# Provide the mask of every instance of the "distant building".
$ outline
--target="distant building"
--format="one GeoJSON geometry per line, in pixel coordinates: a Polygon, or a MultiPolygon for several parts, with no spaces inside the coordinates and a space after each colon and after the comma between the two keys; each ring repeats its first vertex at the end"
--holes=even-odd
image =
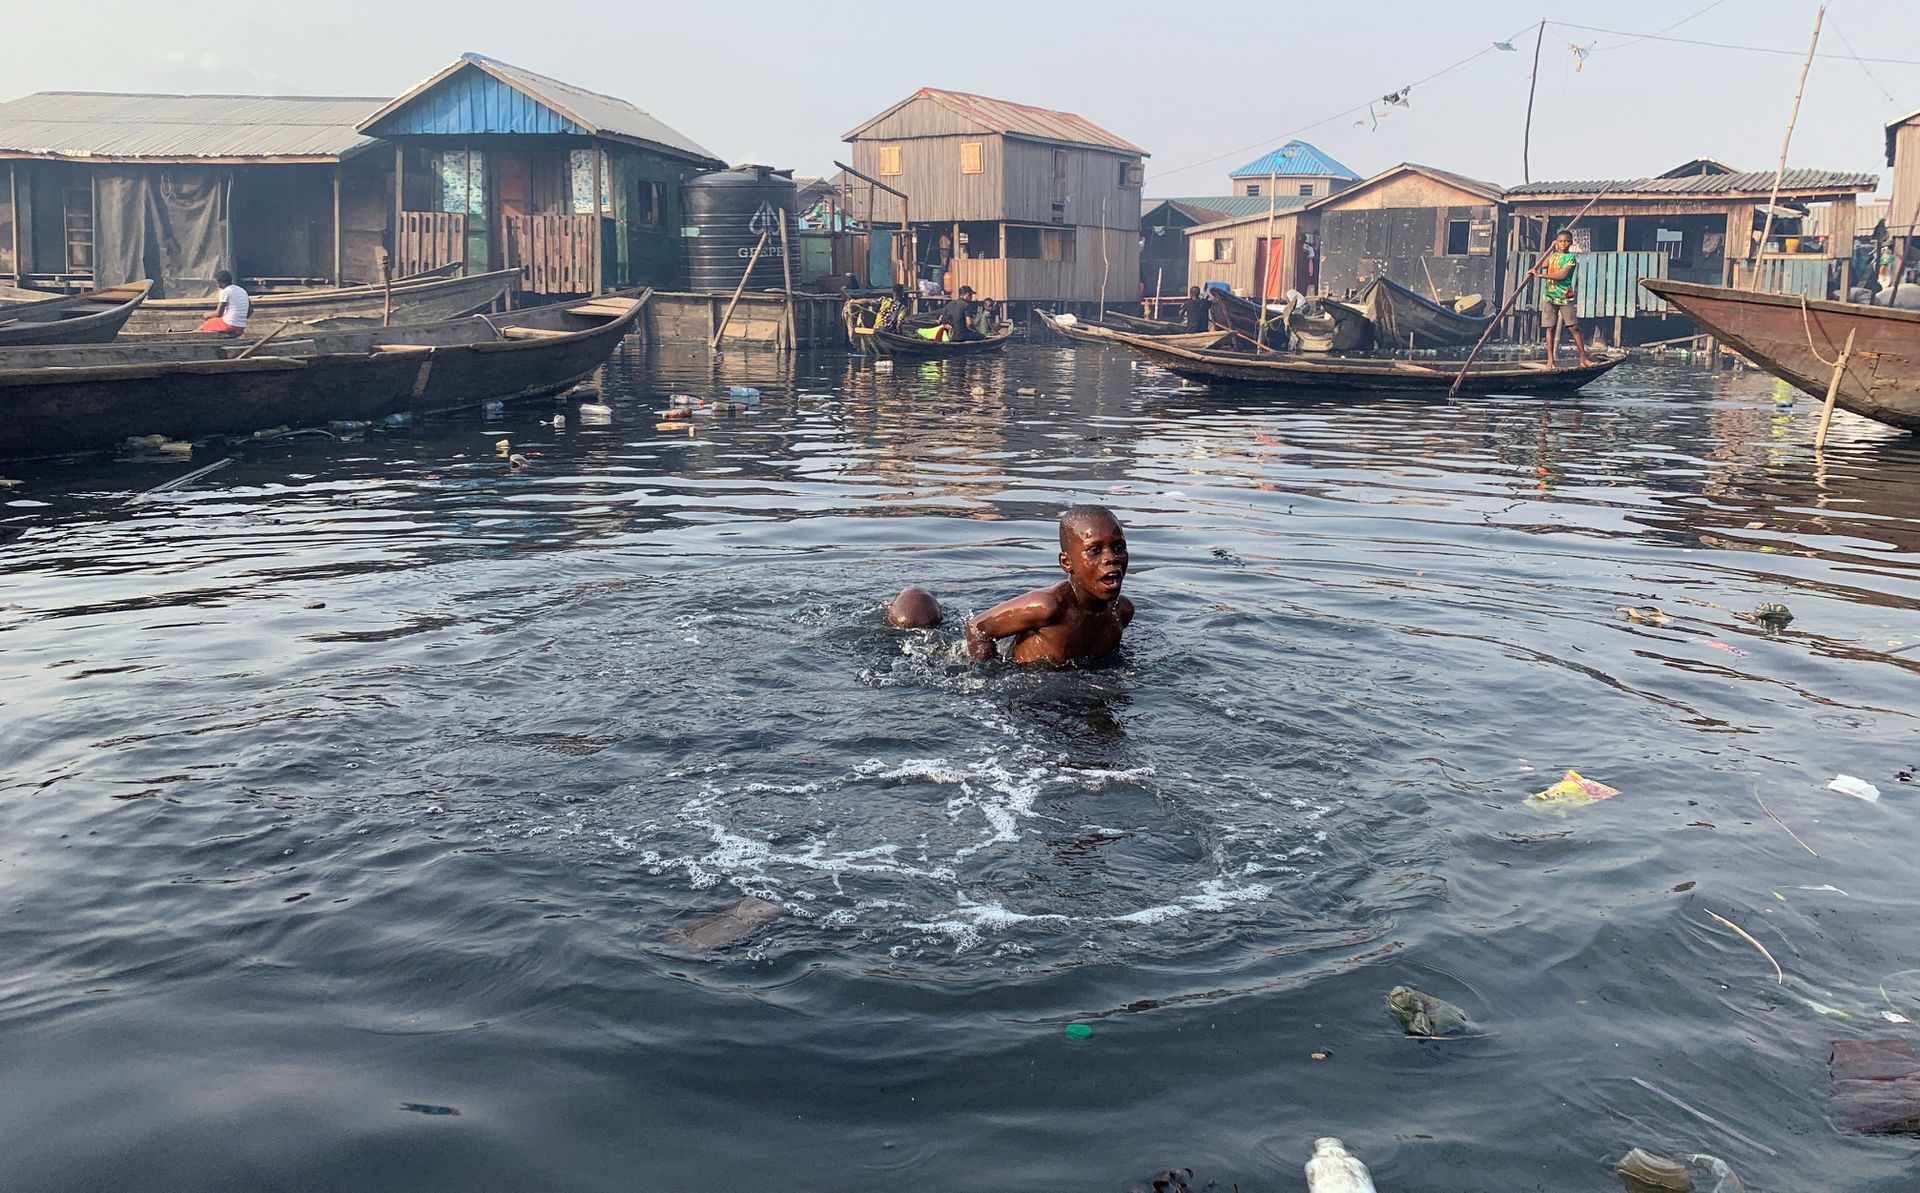
{"type": "Polygon", "coordinates": [[[1272,193],[1282,197],[1320,198],[1355,184],[1361,180],[1355,172],[1309,143],[1293,140],[1229,173],[1234,194],[1240,196],[1262,196],[1272,193]]]}
{"type": "Polygon", "coordinates": [[[1277,299],[1289,289],[1311,290],[1318,266],[1313,240],[1317,221],[1308,213],[1309,200],[1303,196],[1265,197],[1244,196],[1236,213],[1186,229],[1188,285],[1223,285],[1238,294],[1277,299]]]}
{"type": "Polygon", "coordinates": [[[1189,248],[1185,231],[1194,226],[1226,219],[1236,213],[1264,212],[1268,206],[1265,199],[1230,196],[1204,196],[1166,199],[1142,199],[1140,279],[1143,295],[1159,294],[1185,297],[1189,284],[1189,248]]]}
{"type": "Polygon", "coordinates": [[[904,218],[908,228],[899,269],[903,280],[973,286],[977,294],[1019,302],[1133,301],[1138,294],[1143,150],[1077,115],[960,92],[923,88],[847,133],[854,169],[907,196],[904,201],[883,192],[871,194],[874,223],[892,225],[904,218]]]}
{"type": "Polygon", "coordinates": [[[1339,296],[1358,291],[1375,278],[1384,276],[1416,292],[1446,300],[1475,293],[1495,302],[1500,280],[1500,207],[1503,196],[1500,186],[1424,165],[1404,163],[1310,204],[1308,210],[1317,217],[1321,261],[1318,285],[1323,292],[1339,296]]]}
{"type": "Polygon", "coordinates": [[[397,272],[410,273],[460,258],[471,272],[518,267],[526,291],[538,295],[583,294],[625,285],[675,283],[683,271],[681,186],[694,175],[724,164],[699,144],[629,103],[476,54],[467,54],[359,122],[360,132],[388,141],[398,174],[390,199],[397,226],[394,245],[397,272]]]}
{"type": "Polygon", "coordinates": [[[190,297],[212,294],[214,272],[224,268],[249,279],[313,285],[377,279],[376,252],[385,229],[390,162],[355,126],[382,102],[379,98],[206,96],[45,92],[0,104],[0,283],[40,287],[106,286],[152,277],[157,296],[190,297]]]}

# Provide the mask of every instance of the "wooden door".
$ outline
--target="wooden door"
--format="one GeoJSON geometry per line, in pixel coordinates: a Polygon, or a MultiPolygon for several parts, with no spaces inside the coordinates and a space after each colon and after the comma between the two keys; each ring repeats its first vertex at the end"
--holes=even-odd
{"type": "Polygon", "coordinates": [[[1255,277],[1259,280],[1260,293],[1266,301],[1277,300],[1283,291],[1286,272],[1285,237],[1259,238],[1256,245],[1255,277]]]}

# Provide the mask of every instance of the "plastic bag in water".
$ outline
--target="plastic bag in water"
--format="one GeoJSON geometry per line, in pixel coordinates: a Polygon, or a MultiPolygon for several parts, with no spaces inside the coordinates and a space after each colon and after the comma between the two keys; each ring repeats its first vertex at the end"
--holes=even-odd
{"type": "Polygon", "coordinates": [[[1575,807],[1584,806],[1619,795],[1618,790],[1599,782],[1584,777],[1574,770],[1568,769],[1561,780],[1526,798],[1529,804],[1563,807],[1575,807]]]}

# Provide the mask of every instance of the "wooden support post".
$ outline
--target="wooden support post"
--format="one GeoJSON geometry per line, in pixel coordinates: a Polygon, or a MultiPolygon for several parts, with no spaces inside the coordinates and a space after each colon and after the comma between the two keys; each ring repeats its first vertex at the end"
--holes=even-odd
{"type": "Polygon", "coordinates": [[[793,291],[791,262],[787,224],[787,212],[780,208],[779,215],[780,244],[782,256],[785,303],[783,321],[787,352],[795,349],[795,296],[793,291]]]}
{"type": "Polygon", "coordinates": [[[1850,329],[1843,349],[1835,364],[1825,398],[1815,440],[1816,451],[1823,449],[1841,381],[1849,360],[1855,337],[1855,329],[1850,329]]]}
{"type": "Polygon", "coordinates": [[[596,144],[593,151],[593,185],[592,214],[593,218],[591,243],[593,259],[590,275],[594,294],[604,293],[603,244],[603,176],[604,150],[596,144]]]}
{"type": "Polygon", "coordinates": [[[1269,208],[1265,228],[1265,238],[1256,254],[1256,276],[1254,280],[1257,301],[1259,305],[1259,316],[1255,346],[1257,352],[1265,352],[1265,338],[1268,321],[1267,275],[1270,270],[1270,256],[1273,224],[1276,212],[1277,172],[1270,172],[1268,183],[1269,208]]]}
{"type": "Polygon", "coordinates": [[[11,221],[12,258],[15,284],[22,284],[26,271],[26,263],[22,256],[21,226],[22,222],[22,208],[18,184],[17,162],[10,160],[8,164],[11,221]]]}
{"type": "Polygon", "coordinates": [[[336,161],[332,182],[333,272],[332,282],[336,287],[344,285],[344,255],[342,239],[342,164],[336,161]]]}
{"type": "Polygon", "coordinates": [[[394,194],[392,227],[389,242],[387,263],[382,266],[384,273],[390,275],[394,258],[400,257],[404,206],[404,147],[396,142],[394,149],[394,194]]]}
{"type": "Polygon", "coordinates": [[[756,265],[768,242],[770,231],[763,231],[756,245],[739,282],[728,304],[710,343],[710,350],[716,350],[723,339],[732,316],[756,265]]]}

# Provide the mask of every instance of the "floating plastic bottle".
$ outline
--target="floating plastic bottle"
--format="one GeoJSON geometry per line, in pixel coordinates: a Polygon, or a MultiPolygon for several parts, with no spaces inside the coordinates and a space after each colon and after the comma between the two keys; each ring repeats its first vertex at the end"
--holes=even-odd
{"type": "Polygon", "coordinates": [[[1309,1193],[1378,1193],[1366,1165],[1348,1153],[1341,1140],[1333,1137],[1323,1137],[1315,1141],[1315,1155],[1305,1164],[1309,1193]]]}
{"type": "Polygon", "coordinates": [[[1711,1155],[1699,1154],[1690,1154],[1685,1157],[1689,1162],[1707,1170],[1709,1178],[1715,1182],[1706,1189],[1704,1193],[1747,1193],[1745,1185],[1725,1162],[1711,1155]]]}
{"type": "Polygon", "coordinates": [[[499,400],[487,400],[482,403],[482,412],[484,417],[490,419],[502,416],[504,412],[504,402],[499,400]]]}
{"type": "Polygon", "coordinates": [[[741,399],[756,399],[762,394],[759,389],[752,387],[735,385],[729,387],[728,393],[730,397],[741,399]]]}

